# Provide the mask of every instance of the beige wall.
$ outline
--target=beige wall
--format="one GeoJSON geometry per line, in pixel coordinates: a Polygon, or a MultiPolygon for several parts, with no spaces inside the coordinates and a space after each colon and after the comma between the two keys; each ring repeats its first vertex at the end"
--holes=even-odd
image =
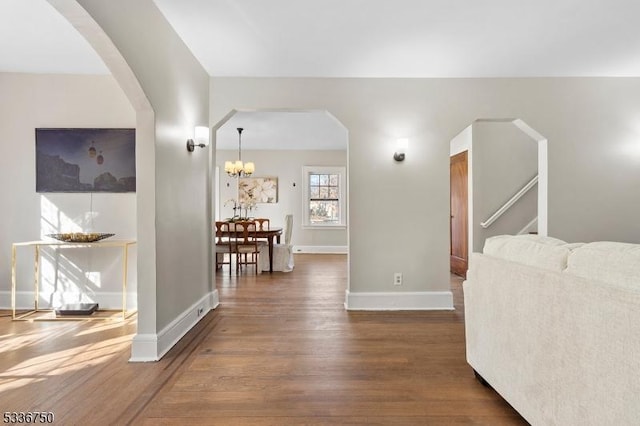
{"type": "Polygon", "coordinates": [[[439,291],[448,289],[449,215],[449,142],[462,130],[478,118],[520,118],[549,139],[549,234],[569,241],[606,239],[640,242],[640,225],[634,217],[640,216],[640,199],[636,196],[640,178],[640,157],[637,100],[640,95],[640,78],[493,79],[303,79],[213,78],[211,82],[211,122],[217,122],[232,109],[298,108],[305,109],[326,109],[345,125],[349,133],[350,229],[350,290],[357,292],[439,291]],[[393,142],[398,136],[409,137],[410,143],[406,161],[400,164],[393,162],[393,142]],[[393,272],[404,272],[404,286],[393,287],[393,272]]]}
{"type": "MultiPolygon", "coordinates": [[[[440,80],[211,79],[211,122],[217,122],[233,108],[323,108],[336,115],[349,131],[350,222],[350,291],[371,292],[439,291],[448,287],[448,169],[449,141],[477,118],[520,117],[549,139],[549,234],[570,241],[614,240],[640,242],[640,230],[635,219],[640,213],[640,200],[635,196],[640,178],[640,147],[636,111],[632,108],[640,91],[639,79],[564,79],[440,80]],[[409,136],[410,146],[404,164],[392,161],[393,142],[397,136],[409,136]],[[404,272],[403,288],[392,287],[391,278],[395,271],[404,272]],[[415,227],[404,226],[417,218],[415,227]],[[466,99],[457,104],[450,99],[466,99]]],[[[34,158],[28,145],[15,145],[6,140],[30,140],[32,127],[80,122],[100,126],[131,125],[131,110],[110,77],[90,78],[40,76],[36,77],[3,75],[5,102],[1,102],[4,158],[34,158]],[[84,120],[95,112],[101,121],[84,120]],[[65,100],[53,108],[51,98],[65,100]],[[94,102],[98,91],[105,103],[94,102]]],[[[175,138],[164,136],[166,152],[158,162],[183,183],[159,188],[158,193],[169,201],[189,185],[181,179],[207,179],[201,157],[187,156],[177,130],[175,138]]],[[[31,198],[23,210],[6,210],[2,237],[5,242],[33,237],[6,225],[21,220],[37,223],[39,211],[31,198]]],[[[181,198],[182,205],[166,204],[168,209],[186,216],[206,207],[199,203],[208,196],[195,194],[193,200],[181,198]]],[[[17,181],[16,177],[31,174],[16,162],[5,165],[5,181],[17,181]]],[[[159,220],[170,233],[183,229],[181,219],[159,220]]],[[[159,310],[170,306],[173,295],[171,279],[159,310]]],[[[181,251],[191,252],[190,243],[177,240],[181,251]]],[[[14,199],[15,192],[7,191],[3,198],[24,205],[14,199]]],[[[168,252],[163,254],[171,266],[176,259],[168,252]]],[[[8,274],[7,256],[3,256],[3,274],[8,274]]]]}
{"type": "MultiPolygon", "coordinates": [[[[115,233],[118,239],[136,239],[136,206],[135,193],[119,194],[97,194],[79,193],[68,194],[60,193],[37,194],[35,190],[35,128],[110,128],[135,128],[135,114],[124,94],[111,76],[92,76],[17,74],[0,73],[0,155],[2,166],[0,170],[0,198],[2,202],[0,232],[0,308],[10,307],[11,243],[16,242],[38,240],[47,233],[77,231],[72,226],[89,225],[86,219],[91,210],[95,213],[93,221],[94,231],[115,233]]],[[[120,308],[121,276],[120,252],[111,248],[89,251],[67,250],[58,254],[48,250],[43,254],[41,300],[44,308],[52,299],[53,281],[58,276],[57,292],[66,287],[70,294],[86,290],[101,307],[120,308]]],[[[33,249],[19,249],[18,266],[19,290],[18,305],[24,308],[32,306],[33,249]]],[[[130,281],[131,307],[135,305],[136,279],[136,256],[132,252],[130,281]]]]}

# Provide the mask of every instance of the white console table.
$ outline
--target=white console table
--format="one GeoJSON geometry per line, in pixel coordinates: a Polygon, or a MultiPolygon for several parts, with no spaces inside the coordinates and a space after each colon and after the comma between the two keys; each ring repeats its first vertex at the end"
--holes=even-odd
{"type": "Polygon", "coordinates": [[[88,248],[111,247],[120,247],[122,250],[123,264],[122,277],[122,315],[117,317],[125,320],[136,311],[127,312],[127,284],[128,262],[128,251],[130,246],[136,244],[136,240],[111,240],[110,239],[93,242],[82,242],[40,241],[34,241],[13,243],[12,248],[12,289],[11,293],[12,313],[13,320],[50,320],[95,319],[111,319],[114,317],[87,316],[83,316],[45,318],[29,317],[38,312],[51,312],[55,310],[51,309],[39,309],[39,303],[40,258],[40,247],[70,248],[88,248]],[[17,247],[34,247],[34,309],[22,314],[16,314],[16,298],[17,286],[16,267],[17,247]]]}

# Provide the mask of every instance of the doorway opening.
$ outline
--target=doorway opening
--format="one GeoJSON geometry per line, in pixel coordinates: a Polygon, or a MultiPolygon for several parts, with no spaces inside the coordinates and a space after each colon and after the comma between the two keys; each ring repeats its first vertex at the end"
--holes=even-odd
{"type": "Polygon", "coordinates": [[[468,268],[469,252],[481,252],[486,238],[496,235],[534,233],[547,236],[547,186],[548,178],[547,139],[520,119],[478,119],[450,141],[450,198],[451,202],[450,239],[450,271],[456,275],[465,276],[468,268]]]}
{"type": "MultiPolygon", "coordinates": [[[[270,226],[284,227],[286,214],[293,214],[291,241],[294,254],[348,254],[348,132],[344,125],[326,110],[232,110],[219,122],[214,125],[212,131],[212,144],[215,148],[215,160],[213,166],[213,183],[212,210],[216,220],[226,220],[237,214],[232,208],[246,195],[242,191],[247,183],[237,176],[229,176],[225,171],[225,162],[238,160],[240,153],[243,161],[252,161],[256,168],[248,180],[265,178],[278,187],[274,197],[257,202],[251,216],[270,219],[270,226]],[[338,212],[334,217],[342,216],[336,223],[320,224],[309,221],[309,195],[307,191],[310,167],[326,169],[329,177],[337,170],[338,182],[343,192],[339,193],[338,212]],[[241,137],[241,153],[238,128],[242,128],[241,137]]],[[[331,184],[325,188],[320,185],[319,191],[334,189],[331,184]]]]}

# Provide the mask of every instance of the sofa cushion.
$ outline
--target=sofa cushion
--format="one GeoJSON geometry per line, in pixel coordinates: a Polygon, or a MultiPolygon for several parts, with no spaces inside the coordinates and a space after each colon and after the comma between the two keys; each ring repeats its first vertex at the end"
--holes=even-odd
{"type": "Polygon", "coordinates": [[[615,242],[594,242],[586,244],[572,252],[569,257],[566,273],[590,279],[601,281],[613,285],[640,290],[640,244],[634,244],[615,242]]]}
{"type": "Polygon", "coordinates": [[[554,271],[563,271],[567,266],[567,261],[569,254],[576,245],[574,244],[569,245],[565,242],[556,238],[529,234],[523,235],[503,235],[486,238],[483,253],[492,256],[532,266],[554,271]]]}

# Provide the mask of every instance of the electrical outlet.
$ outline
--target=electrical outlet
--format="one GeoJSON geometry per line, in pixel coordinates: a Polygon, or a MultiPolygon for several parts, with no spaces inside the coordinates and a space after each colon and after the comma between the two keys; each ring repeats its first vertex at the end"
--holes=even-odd
{"type": "Polygon", "coordinates": [[[394,285],[398,286],[401,285],[402,285],[402,279],[403,281],[402,273],[398,272],[394,273],[394,285]]]}

